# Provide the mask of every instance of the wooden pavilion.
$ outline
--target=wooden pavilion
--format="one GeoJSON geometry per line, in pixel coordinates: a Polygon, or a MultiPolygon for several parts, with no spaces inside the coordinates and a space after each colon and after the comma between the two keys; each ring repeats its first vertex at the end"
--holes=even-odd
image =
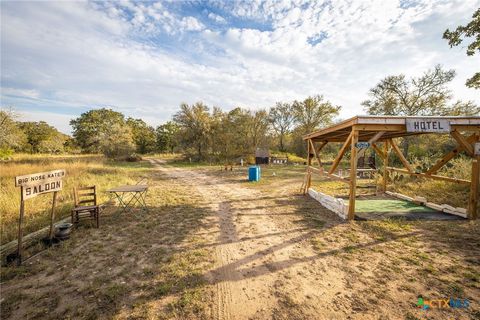
{"type": "Polygon", "coordinates": [[[386,191],[388,180],[388,172],[393,171],[425,178],[441,180],[470,185],[470,192],[467,215],[469,219],[476,219],[479,195],[480,155],[480,117],[476,116],[454,117],[443,116],[425,117],[385,116],[357,116],[326,128],[310,133],[303,137],[307,144],[308,152],[307,169],[303,192],[307,192],[311,185],[311,173],[318,173],[322,176],[342,181],[349,184],[348,220],[354,219],[355,215],[356,182],[357,178],[357,160],[366,151],[370,146],[383,161],[383,191],[386,191]],[[431,133],[447,133],[456,141],[457,146],[441,158],[430,168],[423,172],[416,171],[402,153],[394,139],[396,138],[431,133]],[[436,174],[443,166],[460,152],[463,152],[472,158],[472,169],[471,180],[457,179],[436,174]],[[321,150],[330,142],[342,143],[342,147],[328,171],[324,169],[321,159],[321,150]],[[349,147],[351,151],[349,180],[334,173],[349,147]],[[392,167],[388,165],[388,155],[392,149],[402,163],[404,168],[392,167]],[[317,159],[318,167],[312,166],[312,159],[317,159]]]}

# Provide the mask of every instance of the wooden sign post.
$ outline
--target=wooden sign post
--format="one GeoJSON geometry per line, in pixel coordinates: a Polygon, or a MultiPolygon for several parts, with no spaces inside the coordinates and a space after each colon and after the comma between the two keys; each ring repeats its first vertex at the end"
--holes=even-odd
{"type": "Polygon", "coordinates": [[[19,218],[18,240],[17,257],[17,264],[21,265],[22,261],[23,247],[23,224],[25,209],[25,200],[31,198],[35,197],[40,194],[54,192],[53,197],[51,214],[49,238],[52,242],[54,231],[53,227],[55,216],[55,209],[58,191],[62,190],[62,180],[65,175],[65,170],[61,169],[47,172],[25,175],[15,177],[15,186],[21,188],[21,198],[19,218]]]}
{"type": "Polygon", "coordinates": [[[474,145],[474,156],[480,156],[480,142],[476,143],[474,145]]]}

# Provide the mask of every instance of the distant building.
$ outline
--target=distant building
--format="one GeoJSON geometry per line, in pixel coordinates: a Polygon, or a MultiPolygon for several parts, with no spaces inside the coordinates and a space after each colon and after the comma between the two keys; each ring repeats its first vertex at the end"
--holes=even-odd
{"type": "Polygon", "coordinates": [[[269,150],[266,148],[257,148],[255,152],[255,162],[257,165],[264,164],[269,164],[269,160],[270,156],[269,150]]]}

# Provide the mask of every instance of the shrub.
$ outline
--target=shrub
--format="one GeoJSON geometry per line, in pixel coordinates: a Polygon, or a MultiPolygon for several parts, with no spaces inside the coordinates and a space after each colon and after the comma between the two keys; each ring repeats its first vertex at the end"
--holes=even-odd
{"type": "Polygon", "coordinates": [[[100,146],[103,153],[107,158],[116,159],[125,159],[134,153],[135,148],[130,127],[126,126],[127,125],[114,124],[109,131],[101,134],[100,141],[100,146]]]}
{"type": "Polygon", "coordinates": [[[0,160],[10,160],[13,154],[13,150],[8,148],[0,148],[0,160]]]}

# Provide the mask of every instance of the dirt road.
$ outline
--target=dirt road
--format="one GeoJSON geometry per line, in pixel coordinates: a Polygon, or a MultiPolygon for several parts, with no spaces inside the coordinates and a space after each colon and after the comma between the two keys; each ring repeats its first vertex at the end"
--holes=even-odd
{"type": "Polygon", "coordinates": [[[201,194],[217,215],[212,217],[209,242],[215,246],[216,262],[214,269],[207,275],[208,280],[216,286],[216,291],[212,316],[217,319],[265,319],[274,316],[278,318],[307,317],[336,318],[336,312],[333,308],[342,308],[337,304],[321,305],[318,301],[335,301],[344,288],[343,273],[337,269],[331,268],[327,271],[323,262],[318,260],[318,254],[313,251],[309,240],[317,231],[298,224],[298,217],[289,206],[289,199],[292,188],[299,188],[291,185],[280,187],[267,196],[262,192],[244,187],[237,179],[223,179],[197,171],[167,167],[159,160],[151,160],[157,168],[172,177],[190,181],[193,192],[201,194]]]}
{"type": "Polygon", "coordinates": [[[293,166],[265,168],[260,184],[245,182],[246,170],[222,171],[212,168],[185,168],[173,167],[158,159],[150,159],[153,169],[148,163],[129,172],[137,182],[140,177],[149,176],[148,212],[136,209],[128,213],[119,212],[115,206],[105,211],[101,218],[101,228],[90,228],[87,222],[79,226],[70,239],[48,249],[31,259],[21,268],[10,266],[2,267],[0,308],[4,319],[333,319],[480,319],[479,222],[419,221],[385,220],[346,223],[312,199],[299,194],[302,170],[293,166]],[[433,308],[426,310],[418,307],[419,297],[434,301],[468,301],[463,308],[433,308]]]}

